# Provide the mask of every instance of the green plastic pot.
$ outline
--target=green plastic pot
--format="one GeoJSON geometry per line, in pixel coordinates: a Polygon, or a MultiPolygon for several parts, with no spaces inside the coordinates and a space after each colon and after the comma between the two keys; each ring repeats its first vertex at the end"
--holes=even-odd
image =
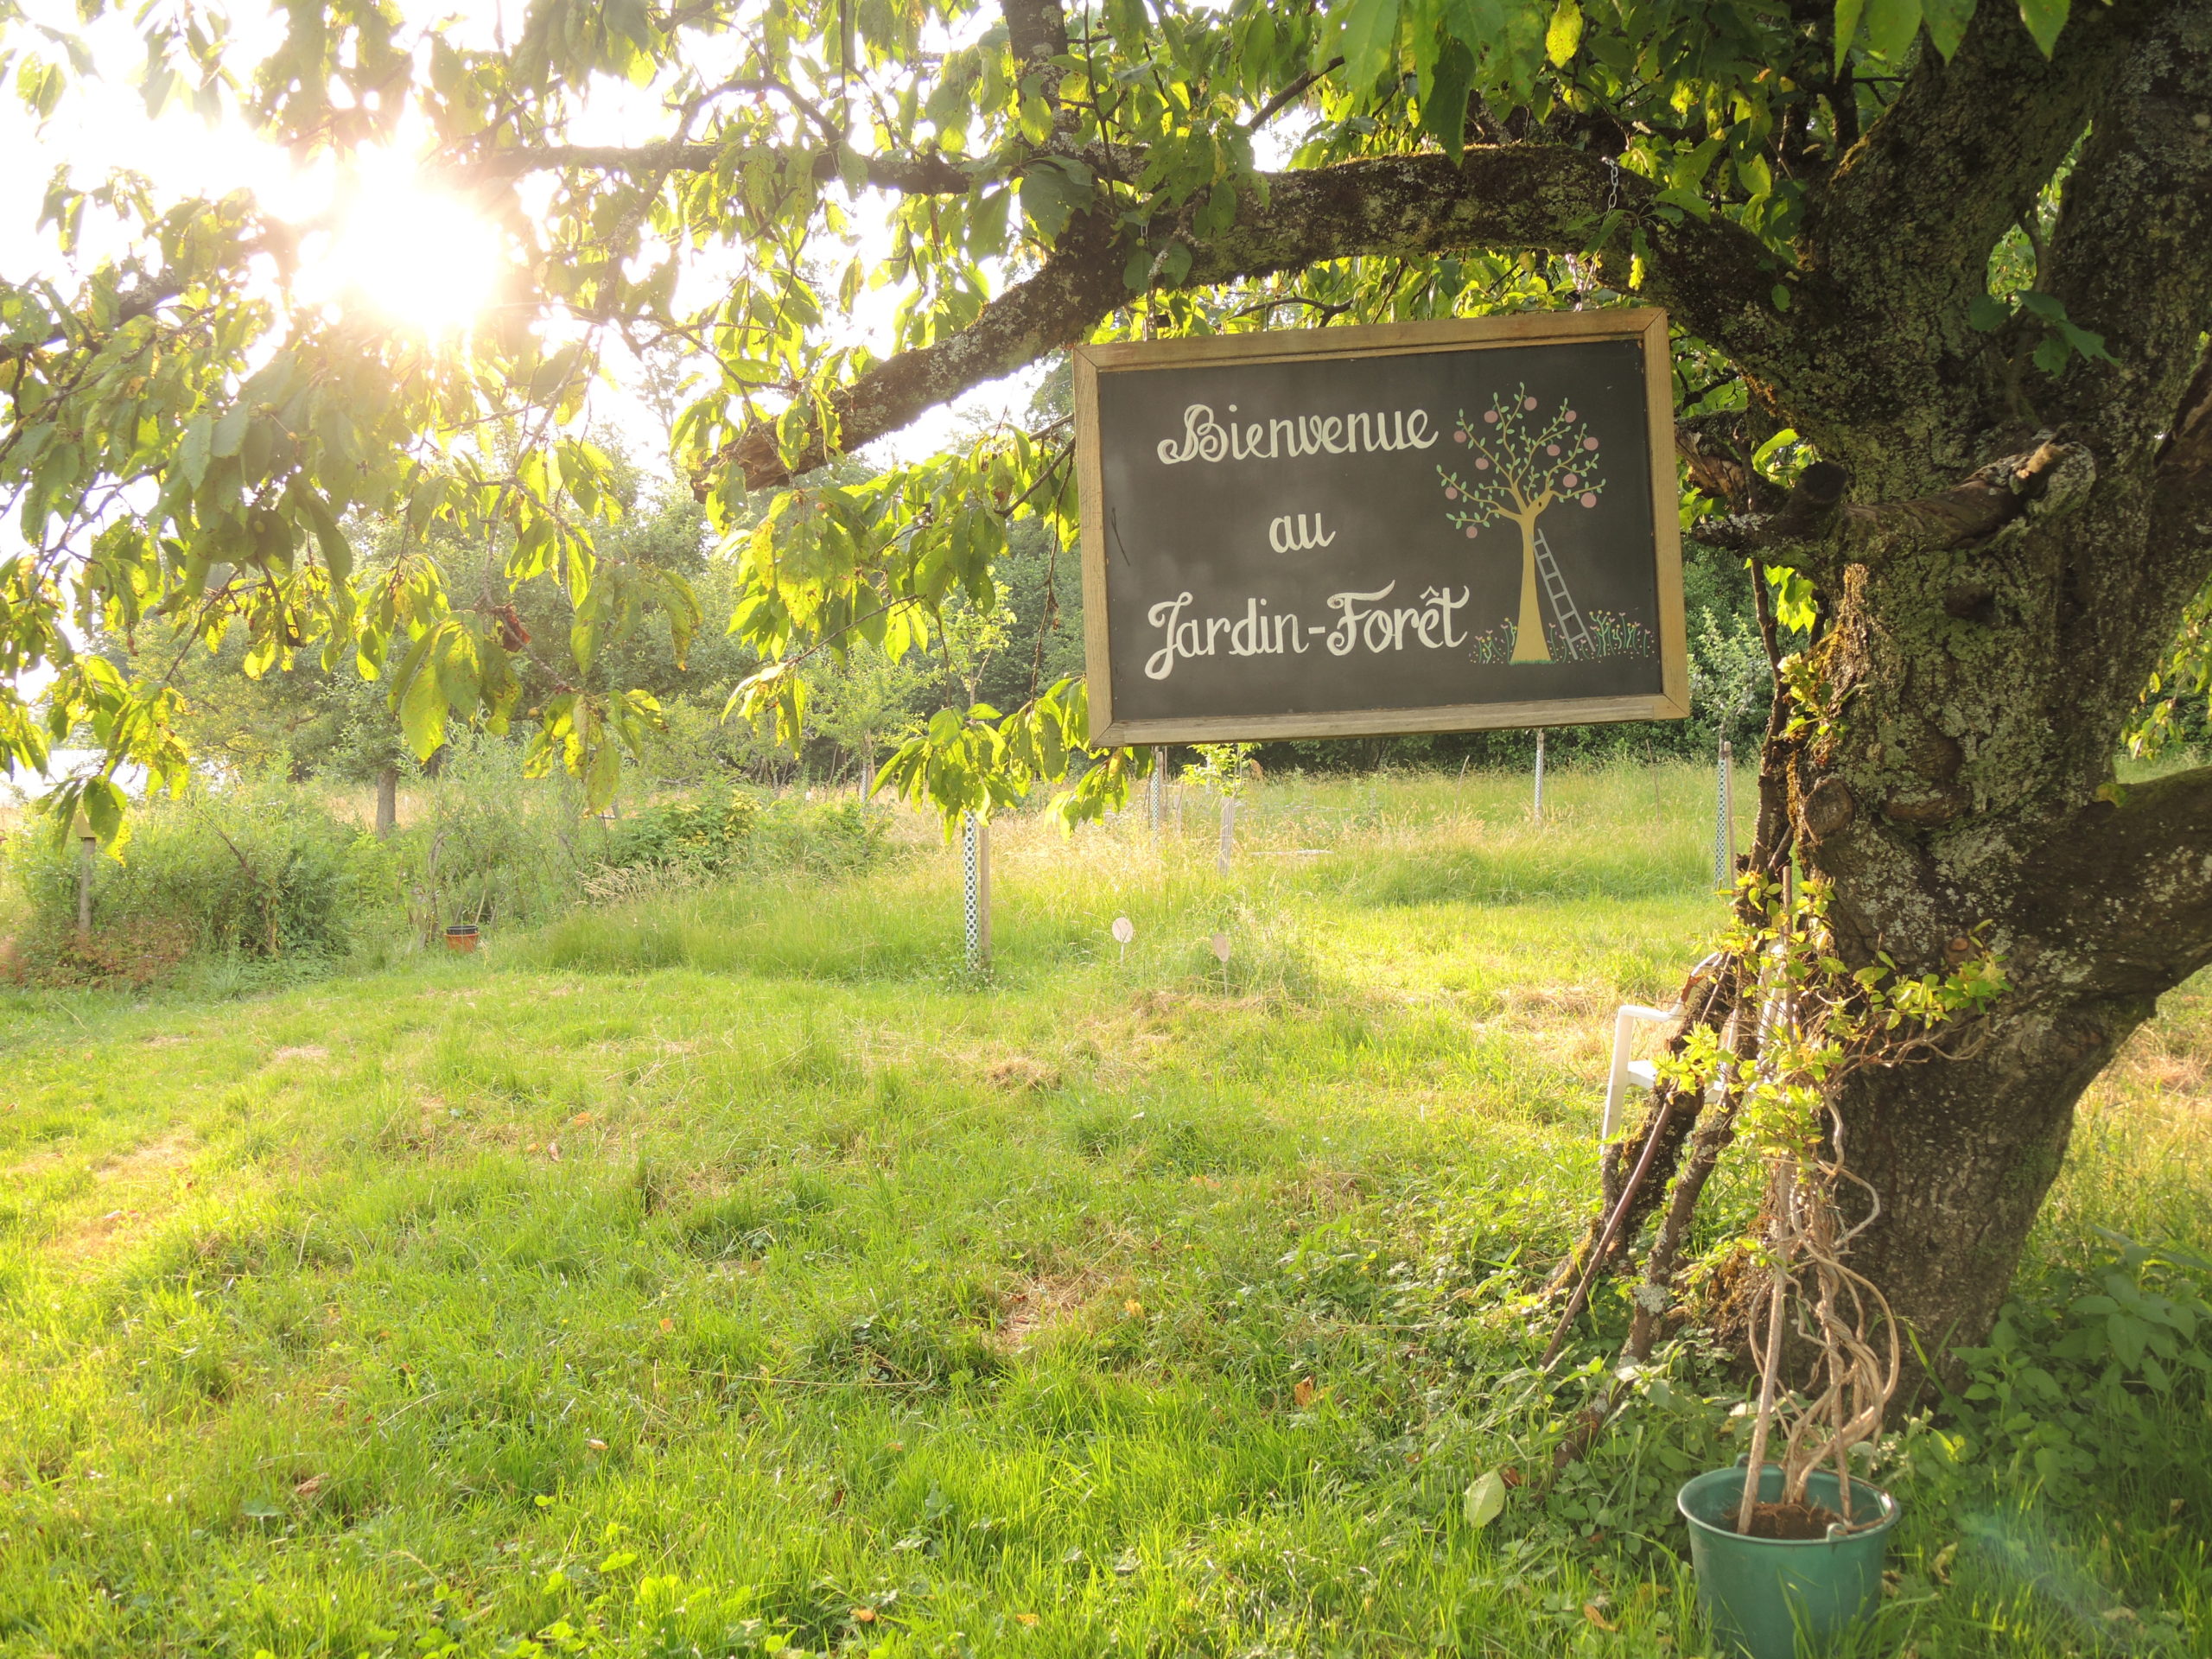
{"type": "MultiPolygon", "coordinates": [[[[1698,1475],[1681,1488],[1676,1503],[1688,1526],[1699,1599],[1723,1652],[1745,1653],[1751,1659],[1796,1659],[1801,1651],[1813,1652],[1872,1611],[1880,1602],[1885,1552],[1900,1510],[1890,1495],[1860,1480],[1851,1483],[1853,1527],[1831,1527],[1827,1539],[1792,1541],[1747,1537],[1733,1530],[1747,1470],[1742,1465],[1698,1475]]],[[[1806,1493],[1810,1503],[1840,1513],[1840,1481],[1833,1471],[1812,1473],[1806,1493]]],[[[1783,1471],[1770,1464],[1761,1471],[1759,1499],[1776,1502],[1783,1493],[1783,1471]]]]}

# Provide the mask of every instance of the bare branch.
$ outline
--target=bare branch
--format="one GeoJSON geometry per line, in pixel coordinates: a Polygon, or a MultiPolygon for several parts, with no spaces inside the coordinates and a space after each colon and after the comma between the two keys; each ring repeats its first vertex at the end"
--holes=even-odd
{"type": "MultiPolygon", "coordinates": [[[[782,163],[804,161],[818,181],[840,177],[840,156],[834,149],[783,145],[673,141],[638,146],[552,145],[502,149],[450,167],[450,175],[461,182],[493,182],[547,171],[592,171],[639,175],[674,172],[704,172],[723,165],[740,167],[751,156],[766,153],[782,163]]],[[[911,194],[966,194],[977,181],[964,163],[933,151],[916,156],[871,156],[862,158],[867,181],[875,188],[911,194]]]]}
{"type": "Polygon", "coordinates": [[[1843,467],[1825,461],[1808,467],[1777,512],[1739,514],[1700,522],[1697,540],[1829,578],[1846,563],[1874,566],[1904,554],[1948,551],[1981,542],[2040,502],[2058,480],[2070,479],[2068,493],[2094,477],[2094,463],[2082,448],[2045,440],[2032,451],[1993,461],[1951,489],[1910,500],[1872,505],[1844,505],[1847,476],[1843,467]]]}
{"type": "Polygon", "coordinates": [[[2025,868],[2033,872],[2037,932],[2065,943],[2069,955],[2094,964],[2094,983],[2109,997],[2154,996],[2212,962],[2212,847],[2208,847],[2206,826],[2212,823],[2212,767],[2202,767],[2139,784],[2112,787],[2073,817],[2025,868]]]}
{"type": "MultiPolygon", "coordinates": [[[[1328,168],[1260,175],[1266,192],[1243,191],[1231,227],[1193,246],[1191,265],[1173,287],[1210,287],[1355,257],[1419,257],[1451,250],[1493,247],[1579,252],[1587,248],[1611,211],[1639,217],[1652,264],[1647,292],[1757,371],[1795,362],[1803,345],[1796,332],[1816,309],[1816,296],[1785,319],[1769,299],[1775,276],[1770,254],[1747,232],[1724,221],[1643,214],[1653,187],[1603,157],[1562,147],[1495,146],[1470,149],[1461,168],[1434,154],[1363,159],[1328,168]]],[[[859,447],[976,385],[1078,339],[1131,297],[1123,276],[1134,252],[1173,233],[1169,223],[1144,236],[1097,213],[1077,216],[1038,272],[994,299],[960,334],[888,359],[835,395],[840,453],[859,447]]],[[[817,435],[788,464],[779,457],[772,427],[760,423],[717,458],[741,466],[751,487],[764,487],[821,464],[832,452],[817,435]]]]}
{"type": "Polygon", "coordinates": [[[1243,129],[1247,134],[1257,131],[1282,110],[1299,99],[1314,85],[1344,64],[1344,59],[1339,54],[1322,65],[1300,75],[1262,105],[1243,129]]]}

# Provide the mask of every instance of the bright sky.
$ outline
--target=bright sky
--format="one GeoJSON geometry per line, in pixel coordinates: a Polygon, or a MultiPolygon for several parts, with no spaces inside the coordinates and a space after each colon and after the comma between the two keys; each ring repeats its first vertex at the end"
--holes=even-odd
{"type": "MultiPolygon", "coordinates": [[[[50,235],[35,228],[44,192],[55,167],[67,162],[80,185],[96,182],[117,168],[144,174],[162,200],[249,188],[271,212],[296,223],[328,215],[336,228],[310,245],[302,286],[308,298],[340,305],[370,304],[400,323],[439,331],[461,321],[488,289],[497,270],[498,246],[491,232],[468,208],[421,188],[405,156],[372,156],[355,177],[341,180],[327,158],[305,169],[232,118],[212,124],[178,103],[149,118],[137,80],[145,56],[129,8],[118,8],[90,26],[79,25],[69,0],[27,0],[32,21],[78,35],[92,50],[98,76],[73,85],[43,128],[8,90],[0,99],[0,270],[13,278],[60,267],[50,235]]],[[[652,92],[604,79],[594,86],[575,137],[578,143],[632,143],[655,136],[660,109],[652,92]]],[[[928,453],[969,414],[1020,413],[1036,381],[1033,373],[982,389],[880,447],[886,458],[928,453]]],[[[462,0],[460,4],[401,0],[410,21],[454,16],[469,43],[491,44],[502,19],[517,19],[523,7],[511,0],[462,0]]],[[[617,391],[594,405],[645,461],[659,461],[663,442],[657,419],[639,398],[617,391]]],[[[232,12],[240,66],[249,65],[281,38],[281,21],[265,6],[245,0],[232,12]]],[[[880,352],[887,348],[895,294],[879,289],[862,296],[855,331],[880,352]]],[[[881,216],[862,211],[855,219],[877,229],[880,249],[862,248],[863,262],[874,264],[888,248],[881,216]]]]}

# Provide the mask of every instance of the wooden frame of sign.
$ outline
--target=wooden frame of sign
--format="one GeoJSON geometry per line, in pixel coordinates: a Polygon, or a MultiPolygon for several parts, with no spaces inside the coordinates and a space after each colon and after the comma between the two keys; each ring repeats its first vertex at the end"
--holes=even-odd
{"type": "Polygon", "coordinates": [[[1624,308],[1083,346],[1074,348],[1074,400],[1092,741],[1116,745],[1419,733],[1685,717],[1688,701],[1667,319],[1661,309],[1624,308]]]}

